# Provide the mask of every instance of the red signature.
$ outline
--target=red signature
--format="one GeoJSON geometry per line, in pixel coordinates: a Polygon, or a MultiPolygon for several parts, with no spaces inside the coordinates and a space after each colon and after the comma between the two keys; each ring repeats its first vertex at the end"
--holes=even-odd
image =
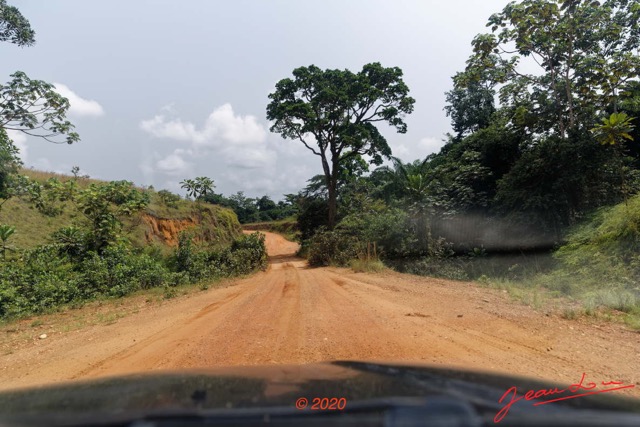
{"type": "Polygon", "coordinates": [[[498,423],[506,416],[513,404],[523,399],[528,401],[554,395],[559,395],[568,391],[573,394],[533,403],[533,406],[537,406],[560,401],[602,393],[636,387],[633,385],[621,385],[624,383],[617,381],[601,382],[602,386],[609,388],[596,389],[597,385],[595,382],[584,383],[586,374],[584,372],[579,383],[573,384],[566,389],[558,390],[558,388],[551,389],[529,390],[522,396],[517,397],[517,387],[513,386],[505,392],[498,402],[502,404],[510,394],[511,398],[505,405],[494,417],[494,422],[498,423]]]}

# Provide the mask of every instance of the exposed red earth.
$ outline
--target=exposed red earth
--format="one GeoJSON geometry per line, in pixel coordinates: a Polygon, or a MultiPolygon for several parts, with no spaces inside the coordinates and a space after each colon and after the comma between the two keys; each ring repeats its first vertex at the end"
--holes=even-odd
{"type": "Polygon", "coordinates": [[[584,372],[593,381],[619,381],[637,386],[619,393],[640,396],[640,335],[617,324],[567,320],[555,314],[536,311],[510,299],[505,293],[473,284],[406,275],[388,271],[376,274],[358,273],[339,268],[308,268],[304,260],[295,257],[297,246],[276,234],[265,232],[270,264],[267,271],[229,282],[228,286],[179,297],[160,306],[150,304],[110,325],[96,325],[73,331],[52,333],[45,339],[39,339],[35,330],[33,340],[0,356],[0,388],[5,389],[64,381],[145,371],[270,364],[298,364],[345,359],[445,365],[520,375],[570,384],[579,380],[584,372]]]}

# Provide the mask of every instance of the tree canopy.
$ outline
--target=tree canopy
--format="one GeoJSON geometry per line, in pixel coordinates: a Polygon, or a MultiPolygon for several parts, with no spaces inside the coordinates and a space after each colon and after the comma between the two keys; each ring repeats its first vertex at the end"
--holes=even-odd
{"type": "MultiPolygon", "coordinates": [[[[7,131],[21,132],[31,136],[40,137],[48,141],[58,143],[65,142],[69,144],[80,140],[71,122],[65,118],[70,105],[68,100],[56,92],[53,85],[39,80],[32,80],[21,70],[10,75],[11,79],[7,84],[0,84],[0,198],[5,200],[13,195],[11,180],[16,174],[21,162],[16,148],[7,131]]],[[[29,46],[35,44],[35,34],[28,21],[15,7],[7,5],[5,0],[0,0],[0,42],[7,42],[23,46],[29,46]]]]}
{"type": "Polygon", "coordinates": [[[35,44],[35,33],[31,28],[30,24],[27,19],[23,16],[17,8],[6,4],[6,0],[0,0],[0,42],[8,42],[22,46],[29,46],[35,44]]]}
{"type": "Polygon", "coordinates": [[[286,139],[298,140],[315,155],[320,156],[328,192],[328,222],[330,229],[335,225],[337,209],[337,191],[339,176],[347,165],[354,166],[353,160],[367,156],[372,164],[382,164],[383,158],[391,156],[391,149],[376,126],[376,122],[386,122],[400,133],[405,133],[407,129],[404,116],[412,112],[415,100],[409,96],[409,89],[402,79],[402,70],[397,67],[385,68],[379,63],[369,63],[358,74],[347,70],[323,70],[313,65],[293,70],[293,79],[289,78],[278,81],[275,92],[269,95],[271,101],[267,108],[267,119],[273,121],[271,131],[279,133],[286,139]]]}
{"type": "Polygon", "coordinates": [[[509,108],[512,123],[536,135],[555,134],[564,137],[572,132],[588,129],[593,125],[594,117],[609,109],[617,110],[620,97],[629,82],[637,79],[640,68],[640,58],[637,53],[640,46],[640,6],[636,1],[622,0],[593,1],[565,0],[524,0],[518,3],[512,1],[500,12],[492,15],[487,24],[493,32],[476,36],[473,41],[473,53],[467,63],[467,68],[456,80],[454,92],[481,84],[490,88],[497,88],[501,105],[509,108]],[[533,68],[537,67],[539,72],[524,72],[533,68]]]}
{"type": "Polygon", "coordinates": [[[48,141],[57,143],[64,142],[70,144],[79,140],[79,135],[73,131],[74,127],[66,118],[66,114],[69,108],[69,101],[64,97],[56,92],[54,86],[43,81],[30,79],[24,72],[18,71],[11,75],[12,80],[5,85],[0,85],[0,127],[4,129],[22,132],[28,135],[40,137],[48,141]]]}

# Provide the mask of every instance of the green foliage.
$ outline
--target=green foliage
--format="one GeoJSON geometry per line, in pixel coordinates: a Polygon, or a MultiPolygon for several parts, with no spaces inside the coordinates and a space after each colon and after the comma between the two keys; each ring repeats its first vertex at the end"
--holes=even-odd
{"type": "Polygon", "coordinates": [[[453,77],[454,89],[446,93],[446,100],[447,104],[445,107],[446,114],[451,117],[452,125],[453,129],[459,137],[473,133],[485,128],[491,124],[492,117],[496,109],[494,104],[495,91],[489,82],[487,77],[474,79],[467,79],[464,73],[458,73],[453,77]]]}
{"type": "Polygon", "coordinates": [[[513,122],[536,134],[556,134],[562,137],[591,126],[597,114],[612,106],[616,110],[620,94],[627,82],[637,77],[637,68],[640,62],[637,52],[640,42],[638,25],[640,11],[635,2],[612,0],[600,2],[570,2],[562,0],[525,0],[509,3],[500,13],[492,14],[487,25],[491,27],[492,33],[478,35],[473,42],[474,52],[469,61],[461,83],[469,84],[480,80],[492,88],[500,85],[499,94],[501,104],[509,111],[513,122]],[[521,64],[526,61],[540,71],[526,73],[521,64]]]}
{"type": "Polygon", "coordinates": [[[535,224],[541,233],[549,233],[557,239],[567,227],[574,224],[594,209],[607,204],[617,202],[623,198],[620,189],[620,159],[615,156],[608,147],[602,147],[585,138],[573,140],[560,139],[556,137],[543,140],[525,152],[498,184],[496,203],[502,211],[524,223],[535,224]]]}
{"type": "MultiPolygon", "coordinates": [[[[546,290],[550,295],[562,296],[574,304],[565,310],[563,315],[567,318],[576,318],[580,313],[592,316],[607,316],[624,314],[623,320],[633,327],[638,324],[640,317],[640,288],[638,284],[640,277],[640,196],[636,195],[623,203],[610,207],[600,209],[572,229],[566,238],[567,242],[554,253],[554,261],[543,268],[534,268],[532,272],[517,264],[504,273],[499,271],[483,269],[483,273],[492,278],[502,279],[502,286],[515,292],[536,287],[546,290]]],[[[494,256],[477,259],[485,264],[491,262],[494,256]]],[[[518,263],[524,265],[524,259],[518,263]]]]}
{"type": "Polygon", "coordinates": [[[179,235],[178,246],[174,254],[175,264],[175,269],[178,271],[189,271],[192,269],[194,253],[192,238],[193,239],[192,233],[182,231],[179,235]]]}
{"type": "Polygon", "coordinates": [[[5,317],[44,311],[52,306],[69,302],[79,296],[81,287],[80,276],[73,271],[73,267],[67,260],[57,257],[56,248],[45,246],[24,253],[24,261],[12,261],[3,263],[3,267],[0,271],[0,316],[5,317]]]}
{"type": "Polygon", "coordinates": [[[72,258],[80,258],[88,251],[88,237],[86,232],[80,228],[75,226],[69,226],[61,228],[53,233],[51,237],[52,243],[56,244],[60,253],[68,256],[72,258]]]}
{"type": "Polygon", "coordinates": [[[0,251],[2,255],[3,260],[6,259],[6,253],[10,250],[14,250],[13,247],[9,246],[7,242],[11,236],[15,233],[15,227],[10,226],[5,224],[0,224],[0,241],[1,239],[0,251]]]}
{"type": "Polygon", "coordinates": [[[391,151],[386,140],[375,126],[375,122],[384,121],[401,133],[405,133],[407,128],[403,116],[412,112],[415,100],[408,95],[409,89],[402,79],[402,72],[398,67],[384,68],[378,63],[372,63],[364,66],[361,72],[355,74],[347,70],[323,70],[313,65],[293,70],[294,79],[287,78],[277,82],[275,92],[269,95],[271,101],[267,107],[267,119],[273,121],[271,131],[279,133],[286,139],[299,140],[314,154],[320,157],[328,191],[328,227],[334,228],[337,216],[337,192],[338,182],[343,170],[360,164],[363,156],[371,157],[371,163],[380,165],[384,157],[390,157],[391,151]]]}
{"type": "Polygon", "coordinates": [[[0,0],[0,42],[7,42],[15,44],[19,46],[29,46],[35,44],[35,33],[32,29],[28,21],[20,12],[16,7],[7,5],[6,0],[0,0]]]}
{"type": "Polygon", "coordinates": [[[3,128],[0,128],[0,197],[3,201],[0,204],[0,209],[6,200],[13,196],[14,190],[13,181],[22,163],[19,157],[19,152],[3,128]]]}
{"type": "Polygon", "coordinates": [[[351,235],[342,233],[336,230],[330,231],[321,228],[310,240],[308,248],[308,255],[307,257],[309,265],[316,266],[326,266],[330,265],[343,266],[347,266],[350,261],[357,258],[361,251],[361,243],[357,238],[351,235]]]}
{"type": "Polygon", "coordinates": [[[91,184],[85,189],[79,192],[75,200],[79,210],[85,217],[89,226],[88,247],[92,250],[101,251],[118,237],[118,233],[122,226],[121,218],[135,213],[145,208],[149,202],[149,194],[136,189],[130,181],[114,181],[104,185],[91,184]]]}
{"type": "Polygon", "coordinates": [[[193,283],[251,273],[257,269],[266,267],[267,259],[263,235],[255,234],[241,237],[228,247],[216,250],[195,249],[187,236],[181,240],[181,245],[171,259],[165,259],[158,253],[134,250],[124,242],[109,244],[100,252],[90,250],[80,258],[72,251],[78,251],[77,241],[83,239],[75,229],[67,228],[55,233],[53,244],[40,246],[24,253],[21,259],[2,262],[0,273],[0,318],[21,316],[50,310],[64,304],[75,303],[98,297],[121,297],[142,289],[165,288],[167,294],[175,296],[174,286],[189,283],[193,283]]]}
{"type": "Polygon", "coordinates": [[[382,271],[386,268],[383,262],[377,259],[372,259],[360,258],[349,261],[349,267],[356,272],[364,272],[377,273],[382,271]]]}
{"type": "Polygon", "coordinates": [[[182,198],[178,195],[170,192],[171,191],[165,190],[161,190],[157,192],[157,193],[162,203],[166,206],[172,208],[178,208],[178,203],[181,199],[182,198]]]}
{"type": "MultiPolygon", "coordinates": [[[[58,229],[71,226],[87,231],[90,226],[89,220],[78,208],[76,197],[93,184],[101,186],[109,183],[87,178],[80,175],[76,177],[24,169],[20,173],[12,176],[11,190],[15,196],[6,201],[0,213],[0,221],[15,226],[18,232],[13,241],[16,247],[21,249],[32,248],[49,242],[48,237],[58,229]]],[[[118,214],[117,219],[120,223],[117,235],[129,239],[135,247],[142,248],[148,244],[159,244],[166,256],[171,250],[161,234],[155,234],[149,221],[156,220],[183,221],[190,218],[195,218],[199,221],[196,232],[200,241],[228,244],[242,231],[234,213],[230,210],[219,206],[203,205],[198,210],[192,201],[181,199],[176,202],[176,207],[165,206],[158,194],[150,190],[136,190],[149,196],[149,203],[144,209],[128,214],[118,214]]],[[[117,206],[113,204],[110,208],[116,211],[117,206]]]]}
{"type": "Polygon", "coordinates": [[[231,208],[236,214],[240,223],[244,224],[265,221],[270,221],[279,220],[293,215],[297,211],[294,200],[290,199],[276,203],[267,195],[257,198],[247,198],[241,190],[235,194],[227,198],[221,194],[210,193],[202,197],[202,200],[212,204],[215,204],[231,208]]]}
{"type": "MultiPolygon", "coordinates": [[[[16,171],[22,164],[18,156],[18,150],[8,136],[7,130],[22,132],[28,135],[40,137],[56,143],[60,136],[66,136],[65,141],[70,144],[79,140],[79,135],[73,131],[74,127],[65,117],[69,107],[69,101],[57,93],[53,85],[42,81],[30,79],[24,72],[18,71],[11,75],[12,80],[5,85],[0,85],[0,192],[0,209],[5,201],[19,192],[19,178],[16,171]]],[[[27,47],[35,43],[35,34],[26,18],[14,7],[7,5],[5,0],[0,0],[0,42],[8,42],[27,47]]]]}
{"type": "Polygon", "coordinates": [[[328,225],[328,207],[326,199],[321,197],[303,197],[299,202],[299,211],[297,219],[298,225],[301,235],[301,239],[304,241],[311,238],[315,234],[317,230],[328,225]]]}
{"type": "Polygon", "coordinates": [[[613,263],[623,262],[634,266],[640,250],[640,196],[636,195],[626,202],[607,208],[603,208],[594,213],[588,221],[573,229],[567,238],[567,243],[557,251],[557,256],[568,265],[578,268],[588,268],[599,263],[598,257],[603,257],[613,263]]]}
{"type": "Polygon", "coordinates": [[[629,134],[634,130],[634,125],[632,124],[633,118],[629,117],[626,113],[623,112],[619,113],[613,113],[607,118],[602,119],[603,123],[595,127],[591,131],[594,133],[601,144],[606,144],[613,145],[620,144],[625,139],[633,141],[633,137],[629,134]]]}
{"type": "Polygon", "coordinates": [[[259,269],[264,269],[267,265],[267,257],[263,234],[257,233],[242,236],[232,242],[231,246],[223,249],[204,249],[196,250],[192,241],[192,236],[187,233],[181,233],[179,244],[170,262],[176,272],[185,272],[191,282],[197,282],[203,280],[247,274],[259,269]]]}
{"type": "Polygon", "coordinates": [[[416,238],[417,232],[413,228],[407,212],[397,209],[386,209],[378,212],[364,212],[360,214],[355,213],[342,219],[336,227],[336,231],[356,238],[359,243],[359,254],[369,244],[375,243],[377,254],[382,257],[394,258],[412,255],[421,252],[416,238]]]}
{"type": "Polygon", "coordinates": [[[194,179],[186,179],[180,182],[182,188],[186,190],[188,196],[196,200],[206,196],[212,192],[215,187],[214,181],[207,177],[198,177],[194,179]]]}
{"type": "Polygon", "coordinates": [[[66,114],[69,108],[69,101],[56,92],[53,85],[39,80],[32,80],[23,72],[18,71],[11,75],[12,80],[5,85],[0,85],[0,128],[22,132],[28,135],[40,137],[50,142],[60,142],[59,139],[64,136],[64,142],[69,144],[79,141],[79,135],[73,131],[74,127],[66,118],[66,114]]]}

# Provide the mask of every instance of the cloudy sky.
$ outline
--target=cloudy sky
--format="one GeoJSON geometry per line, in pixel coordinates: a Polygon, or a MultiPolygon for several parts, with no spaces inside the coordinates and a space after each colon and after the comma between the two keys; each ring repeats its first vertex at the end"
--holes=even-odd
{"type": "Polygon", "coordinates": [[[209,1],[120,0],[98,1],[74,0],[7,0],[20,9],[36,32],[37,45],[24,49],[8,43],[0,43],[0,75],[5,83],[13,71],[24,70],[30,77],[54,83],[58,91],[71,101],[70,117],[81,137],[81,142],[71,145],[58,145],[12,133],[27,167],[68,173],[75,164],[90,176],[107,180],[122,179],[179,192],[179,180],[206,175],[215,180],[217,191],[228,195],[240,190],[251,196],[268,194],[277,200],[285,193],[297,192],[310,177],[321,172],[320,160],[300,144],[270,133],[265,116],[268,97],[278,80],[290,76],[293,68],[314,64],[321,68],[360,70],[365,63],[381,62],[383,66],[400,66],[416,103],[414,113],[407,118],[408,133],[400,135],[382,127],[395,156],[410,162],[438,150],[451,124],[444,112],[444,93],[451,88],[451,76],[464,68],[473,35],[485,31],[486,18],[502,9],[508,0],[393,0],[243,0],[209,1]]]}

